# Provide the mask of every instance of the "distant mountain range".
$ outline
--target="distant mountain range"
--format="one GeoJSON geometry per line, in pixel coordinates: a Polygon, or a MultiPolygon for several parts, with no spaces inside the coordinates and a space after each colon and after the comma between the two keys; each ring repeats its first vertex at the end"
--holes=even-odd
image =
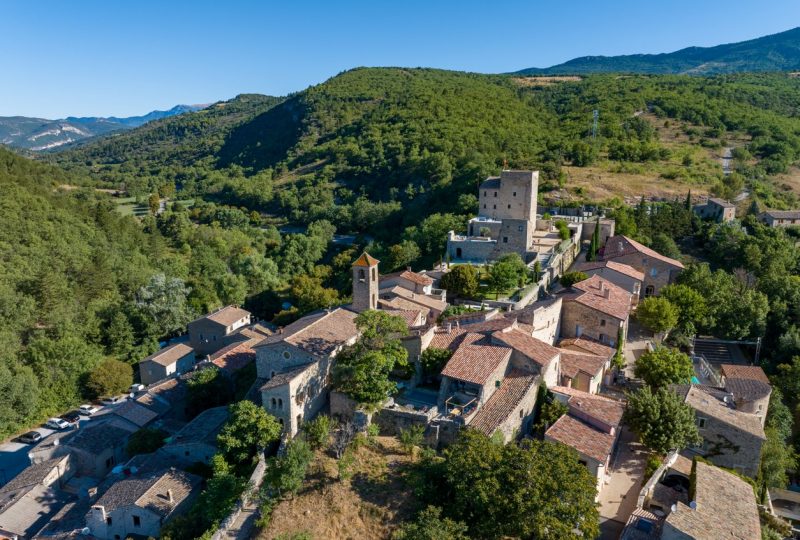
{"type": "Polygon", "coordinates": [[[54,120],[19,116],[7,117],[0,117],[0,144],[35,151],[45,151],[115,131],[133,129],[153,120],[165,118],[203,109],[207,105],[178,105],[166,111],[153,111],[142,116],[122,117],[70,117],[54,120]]]}
{"type": "Polygon", "coordinates": [[[712,47],[690,47],[669,53],[657,54],[641,54],[614,56],[587,56],[573,59],[564,63],[546,68],[529,68],[518,71],[517,74],[532,75],[557,75],[611,72],[624,72],[654,74],[685,74],[704,75],[741,72],[788,71],[800,70],[800,28],[795,28],[784,32],[737,43],[719,45],[712,47]]]}

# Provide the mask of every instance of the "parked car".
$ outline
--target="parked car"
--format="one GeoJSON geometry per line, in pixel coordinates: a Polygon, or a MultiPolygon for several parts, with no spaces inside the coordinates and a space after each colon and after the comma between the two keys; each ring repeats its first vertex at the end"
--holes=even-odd
{"type": "Polygon", "coordinates": [[[41,433],[37,431],[30,431],[20,436],[19,440],[24,443],[33,444],[37,443],[42,440],[43,437],[41,433]]]}
{"type": "Polygon", "coordinates": [[[67,413],[63,414],[60,418],[64,419],[64,420],[73,425],[78,424],[80,420],[81,416],[80,411],[76,410],[72,410],[67,413]]]}
{"type": "Polygon", "coordinates": [[[127,400],[128,396],[126,395],[121,395],[117,396],[109,396],[101,398],[100,403],[107,406],[111,405],[115,405],[121,403],[126,400],[127,400]]]}
{"type": "Polygon", "coordinates": [[[69,428],[72,425],[64,419],[55,417],[48,419],[45,425],[47,427],[56,430],[60,430],[69,428]]]}
{"type": "Polygon", "coordinates": [[[94,414],[99,411],[99,407],[89,404],[85,404],[80,406],[78,410],[80,414],[86,416],[90,416],[94,414]]]}
{"type": "Polygon", "coordinates": [[[136,393],[144,391],[147,387],[143,384],[137,383],[133,384],[129,387],[129,392],[132,393],[136,393]]]}

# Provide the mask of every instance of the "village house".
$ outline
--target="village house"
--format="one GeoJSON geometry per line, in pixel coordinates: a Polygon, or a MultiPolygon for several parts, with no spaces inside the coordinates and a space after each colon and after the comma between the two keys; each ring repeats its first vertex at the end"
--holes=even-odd
{"type": "Polygon", "coordinates": [[[702,387],[698,385],[674,385],[674,389],[687,405],[695,411],[696,423],[703,441],[699,446],[687,449],[690,453],[703,456],[716,465],[736,470],[745,475],[755,478],[758,472],[762,447],[766,439],[761,419],[757,415],[735,409],[731,394],[712,387],[702,387]]]}
{"type": "Polygon", "coordinates": [[[603,486],[605,477],[611,462],[611,457],[618,438],[624,407],[622,403],[613,399],[561,386],[550,387],[555,398],[568,407],[568,412],[559,418],[545,433],[545,440],[560,442],[576,450],[580,457],[580,462],[586,466],[591,474],[596,477],[598,496],[603,486]]]}
{"type": "Polygon", "coordinates": [[[608,261],[597,261],[591,262],[577,263],[569,270],[583,272],[590,277],[597,275],[630,293],[632,296],[634,305],[639,301],[644,280],[644,273],[626,264],[610,260],[608,261]]]}
{"type": "Polygon", "coordinates": [[[235,306],[229,305],[212,312],[187,324],[191,348],[200,356],[209,355],[221,349],[236,340],[241,339],[236,335],[238,331],[251,324],[251,314],[247,311],[235,306]]]}
{"type": "Polygon", "coordinates": [[[798,210],[781,211],[777,210],[768,210],[761,213],[757,216],[758,220],[768,226],[773,228],[780,227],[800,226],[800,211],[798,210]]]}
{"type": "Polygon", "coordinates": [[[157,419],[159,415],[157,411],[134,400],[127,400],[120,404],[112,407],[105,407],[93,416],[93,421],[105,420],[111,425],[119,427],[128,431],[133,432],[150,425],[157,419]]]}
{"type": "Polygon", "coordinates": [[[609,239],[601,251],[602,260],[608,261],[612,260],[632,267],[644,274],[643,291],[644,297],[658,295],[663,287],[674,282],[678,274],[684,269],[684,265],[679,261],[665,256],[624,235],[617,235],[609,239]]]}
{"type": "Polygon", "coordinates": [[[646,483],[639,496],[637,506],[629,518],[621,536],[621,540],[716,540],[720,539],[749,540],[761,538],[761,528],[758,509],[752,486],[737,476],[716,466],[697,460],[691,461],[672,452],[646,483]]]}
{"type": "Polygon", "coordinates": [[[160,451],[187,464],[198,463],[209,464],[217,448],[217,436],[222,429],[229,416],[228,406],[221,406],[208,409],[202,412],[171,437],[160,451]]]}
{"type": "Polygon", "coordinates": [[[399,286],[413,293],[418,294],[433,296],[442,301],[446,301],[446,291],[434,288],[435,280],[426,274],[412,271],[410,267],[403,271],[379,276],[381,288],[392,288],[395,286],[399,286]]]}
{"type": "Polygon", "coordinates": [[[560,386],[572,388],[590,393],[599,393],[603,384],[607,384],[612,360],[617,353],[616,349],[588,339],[584,337],[562,339],[557,346],[561,352],[561,363],[560,386]]]}
{"type": "Polygon", "coordinates": [[[183,343],[176,343],[160,350],[152,354],[139,362],[139,373],[142,384],[149,385],[177,374],[188,372],[195,364],[195,352],[193,348],[183,343]]]}
{"type": "Polygon", "coordinates": [[[573,284],[570,290],[565,291],[561,296],[563,300],[561,327],[561,336],[566,338],[587,337],[604,344],[615,346],[621,333],[623,341],[627,336],[628,323],[633,297],[629,292],[599,276],[595,275],[583,281],[573,284]]]}
{"type": "Polygon", "coordinates": [[[737,410],[756,415],[764,427],[766,420],[770,397],[772,389],[769,380],[761,367],[727,364],[721,364],[720,369],[723,388],[732,395],[737,410]]]}
{"type": "Polygon", "coordinates": [[[706,203],[693,206],[693,211],[703,219],[707,219],[715,221],[719,223],[725,223],[734,220],[736,215],[736,205],[722,199],[712,197],[708,199],[706,203]]]}
{"type": "Polygon", "coordinates": [[[31,538],[37,535],[67,503],[75,498],[61,489],[76,471],[70,455],[65,455],[53,459],[30,465],[0,489],[0,538],[19,539],[31,538]]]}
{"type": "Polygon", "coordinates": [[[539,340],[549,344],[554,345],[560,334],[561,328],[562,297],[554,296],[549,298],[537,301],[519,310],[507,312],[505,316],[509,318],[515,318],[523,329],[529,331],[531,335],[539,340]]]}
{"type": "Polygon", "coordinates": [[[85,427],[67,432],[57,432],[47,437],[28,453],[32,464],[36,464],[72,453],[76,475],[102,479],[109,473],[114,466],[125,461],[127,444],[131,434],[137,429],[125,429],[110,420],[100,420],[85,427]]]}
{"type": "Polygon", "coordinates": [[[140,476],[134,475],[116,482],[94,503],[86,516],[86,525],[92,537],[103,540],[119,540],[131,537],[142,538],[156,538],[160,536],[161,528],[173,518],[187,510],[199,493],[202,479],[198,476],[174,468],[140,476]]]}
{"type": "MultiPolygon", "coordinates": [[[[269,413],[277,417],[286,432],[292,436],[297,433],[304,419],[312,419],[327,402],[329,392],[331,363],[333,359],[343,347],[354,343],[359,334],[355,324],[356,312],[340,307],[332,310],[312,313],[285,327],[256,346],[256,361],[258,378],[266,381],[261,387],[262,404],[269,413]]],[[[374,299],[377,304],[377,292],[374,299]]]]}

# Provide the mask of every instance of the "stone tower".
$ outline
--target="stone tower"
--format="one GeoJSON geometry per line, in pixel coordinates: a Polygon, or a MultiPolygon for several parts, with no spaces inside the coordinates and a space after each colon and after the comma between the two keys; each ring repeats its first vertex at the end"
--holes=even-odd
{"type": "Polygon", "coordinates": [[[360,313],[364,311],[377,309],[377,304],[379,287],[378,268],[379,261],[365,252],[353,263],[352,269],[353,271],[353,300],[352,305],[354,310],[360,313]]]}

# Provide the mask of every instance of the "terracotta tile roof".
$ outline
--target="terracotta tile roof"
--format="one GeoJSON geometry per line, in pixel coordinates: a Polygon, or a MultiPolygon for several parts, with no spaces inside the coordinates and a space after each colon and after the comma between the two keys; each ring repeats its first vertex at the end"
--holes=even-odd
{"type": "Polygon", "coordinates": [[[749,540],[761,538],[759,515],[753,490],[750,485],[736,476],[717,467],[696,460],[695,465],[695,494],[696,508],[693,509],[679,502],[676,510],[668,515],[664,524],[664,533],[669,529],[678,530],[689,538],[700,540],[749,540]]]}
{"type": "Polygon", "coordinates": [[[748,379],[741,379],[731,378],[726,380],[724,389],[734,395],[735,400],[751,401],[766,398],[771,394],[771,386],[760,381],[748,379]]]}
{"type": "Polygon", "coordinates": [[[244,342],[236,342],[231,344],[211,355],[211,362],[221,369],[229,373],[233,373],[255,361],[256,355],[253,345],[253,340],[248,340],[244,342]]]}
{"type": "Polygon", "coordinates": [[[0,492],[5,492],[13,490],[17,490],[31,485],[40,483],[61,463],[70,457],[65,455],[28,466],[24,469],[7,483],[0,488],[0,492]]]}
{"type": "Polygon", "coordinates": [[[194,349],[186,344],[182,343],[177,343],[159,350],[139,362],[142,363],[150,361],[163,366],[169,366],[175,363],[182,358],[190,354],[194,354],[194,349]]]}
{"type": "Polygon", "coordinates": [[[202,481],[201,477],[176,469],[169,470],[140,476],[134,476],[115,482],[94,505],[104,506],[106,512],[111,512],[117,509],[133,505],[150,510],[160,516],[166,517],[198,487],[202,481]],[[172,494],[172,501],[169,500],[168,489],[172,494]]]}
{"type": "Polygon", "coordinates": [[[495,342],[499,342],[513,349],[529,358],[541,366],[546,367],[555,359],[559,356],[560,351],[554,347],[524,332],[517,329],[513,329],[508,331],[499,331],[492,334],[492,337],[495,342]]]}
{"type": "Polygon", "coordinates": [[[158,413],[154,410],[143,405],[134,400],[128,400],[123,403],[101,411],[101,414],[95,415],[96,419],[108,415],[114,415],[124,419],[129,422],[141,428],[154,420],[158,417],[158,413]]]}
{"type": "Polygon", "coordinates": [[[644,273],[636,269],[629,265],[620,263],[612,260],[602,261],[579,263],[574,266],[569,270],[581,271],[585,272],[587,271],[603,269],[608,269],[640,281],[644,281],[644,273]]]}
{"type": "Polygon", "coordinates": [[[394,309],[390,310],[386,310],[389,314],[401,317],[405,321],[407,328],[412,328],[419,325],[423,312],[421,310],[394,309]]]}
{"type": "Polygon", "coordinates": [[[224,326],[228,326],[235,323],[244,318],[250,317],[250,312],[236,306],[228,305],[205,315],[191,322],[194,322],[205,319],[215,322],[224,326]]]}
{"type": "Polygon", "coordinates": [[[572,288],[574,292],[563,297],[565,302],[576,302],[621,320],[625,320],[629,316],[631,305],[632,295],[623,289],[597,275],[595,275],[583,281],[573,284],[572,288]],[[608,290],[608,297],[604,296],[608,290]]]}
{"type": "Polygon", "coordinates": [[[769,385],[771,383],[762,368],[759,366],[737,365],[733,364],[722,364],[720,367],[721,373],[724,377],[728,378],[747,379],[759,381],[769,385]]]}
{"type": "Polygon", "coordinates": [[[381,309],[397,311],[414,311],[423,312],[428,317],[431,312],[429,308],[421,306],[415,303],[399,297],[396,297],[388,300],[378,299],[378,305],[381,309]]]}
{"type": "Polygon", "coordinates": [[[615,436],[600,430],[566,413],[554,423],[545,433],[546,439],[560,442],[575,449],[582,454],[602,463],[606,461],[613,449],[615,436]]]}
{"type": "Polygon", "coordinates": [[[486,321],[460,326],[452,325],[449,331],[444,327],[438,327],[434,334],[430,347],[453,350],[454,351],[462,341],[465,333],[492,333],[496,331],[517,326],[516,320],[500,317],[486,321]]]}
{"type": "Polygon", "coordinates": [[[570,378],[575,378],[578,372],[582,372],[592,377],[601,373],[608,359],[597,355],[561,349],[561,373],[570,378]]]}
{"type": "Polygon", "coordinates": [[[800,219],[800,211],[796,210],[783,211],[777,210],[766,210],[763,214],[767,215],[775,219],[800,219]]]}
{"type": "Polygon", "coordinates": [[[403,298],[408,301],[430,309],[435,310],[440,313],[444,311],[449,305],[445,302],[424,294],[416,293],[398,285],[390,288],[380,290],[379,294],[384,300],[391,300],[391,298],[384,298],[382,297],[390,295],[403,298]]]}
{"type": "Polygon", "coordinates": [[[663,262],[678,268],[685,268],[681,262],[663,255],[624,235],[618,235],[608,239],[603,250],[603,259],[610,259],[635,253],[639,253],[646,256],[663,262]]]}
{"type": "Polygon", "coordinates": [[[209,444],[216,445],[216,439],[218,434],[221,430],[229,416],[228,406],[220,406],[208,409],[202,412],[173,436],[169,445],[177,444],[196,443],[204,442],[209,444]]]}
{"type": "Polygon", "coordinates": [[[443,369],[441,375],[480,385],[485,384],[490,376],[503,362],[508,360],[511,354],[511,348],[493,345],[488,337],[478,333],[467,333],[462,343],[454,353],[443,369]]]}
{"type": "Polygon", "coordinates": [[[722,207],[727,208],[735,208],[737,207],[733,204],[727,201],[720,198],[716,198],[710,197],[707,201],[722,207]]]}
{"type": "Polygon", "coordinates": [[[699,413],[716,419],[738,429],[765,440],[766,439],[761,422],[757,416],[734,409],[730,407],[715,397],[693,385],[687,390],[684,401],[699,413]]]}
{"type": "Polygon", "coordinates": [[[616,353],[616,349],[584,337],[578,337],[576,338],[570,338],[561,340],[558,344],[559,348],[588,353],[607,358],[613,357],[616,353]]]}
{"type": "Polygon", "coordinates": [[[569,407],[577,413],[583,414],[596,419],[609,426],[619,426],[621,422],[624,411],[624,405],[620,402],[613,399],[567,387],[559,386],[555,386],[549,389],[553,392],[569,396],[568,403],[569,407]]]}
{"type": "Polygon", "coordinates": [[[287,384],[309,369],[309,368],[315,364],[309,364],[288,371],[277,374],[262,385],[260,389],[261,391],[268,390],[287,384]]]}
{"type": "Polygon", "coordinates": [[[369,267],[378,265],[380,261],[371,256],[365,251],[353,264],[352,266],[357,267],[369,267]]]}
{"type": "Polygon", "coordinates": [[[401,272],[400,277],[401,277],[417,284],[425,286],[433,284],[434,280],[426,275],[415,272],[408,270],[401,272]]]}
{"type": "Polygon", "coordinates": [[[317,356],[328,356],[337,349],[357,337],[359,332],[355,324],[356,313],[340,307],[329,312],[323,311],[308,315],[290,324],[277,333],[270,336],[255,346],[260,347],[284,341],[304,351],[317,356]]]}
{"type": "Polygon", "coordinates": [[[108,449],[121,447],[125,445],[131,434],[131,430],[127,430],[107,422],[102,422],[82,428],[74,433],[76,434],[69,439],[65,438],[60,441],[60,445],[84,451],[90,454],[100,454],[108,449]]]}
{"type": "Polygon", "coordinates": [[[501,382],[500,388],[496,389],[488,401],[482,406],[469,424],[469,426],[478,430],[489,436],[512,414],[520,402],[531,390],[538,391],[537,384],[539,377],[524,370],[512,369],[501,382]]]}

